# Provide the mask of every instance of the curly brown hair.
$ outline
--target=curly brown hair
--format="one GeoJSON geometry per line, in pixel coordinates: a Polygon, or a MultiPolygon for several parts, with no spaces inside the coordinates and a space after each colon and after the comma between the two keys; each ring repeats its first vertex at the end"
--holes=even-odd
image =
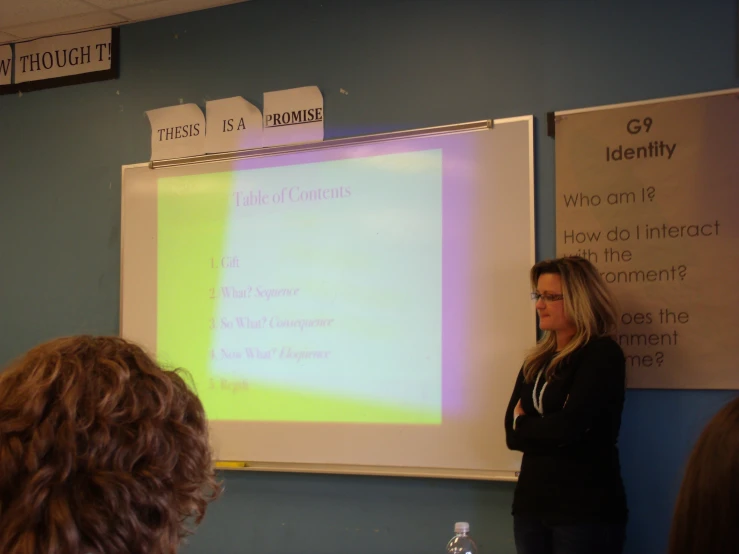
{"type": "Polygon", "coordinates": [[[219,495],[222,487],[215,478],[203,405],[177,371],[164,370],[140,347],[121,338],[81,336],[54,340],[35,347],[0,375],[0,553],[12,554],[175,554],[180,541],[203,519],[208,503],[219,495]]]}

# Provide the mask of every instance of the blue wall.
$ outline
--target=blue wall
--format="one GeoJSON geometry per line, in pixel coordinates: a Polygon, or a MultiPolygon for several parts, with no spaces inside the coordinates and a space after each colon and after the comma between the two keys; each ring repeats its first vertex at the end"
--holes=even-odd
{"type": "MultiPolygon", "coordinates": [[[[239,95],[260,106],[264,91],[318,84],[325,96],[326,138],[532,113],[537,117],[537,232],[539,257],[554,255],[554,144],[545,134],[546,112],[739,86],[736,57],[737,0],[620,2],[529,0],[368,1],[350,0],[254,0],[243,4],[123,27],[120,80],[0,98],[0,363],[47,338],[79,332],[116,333],[118,329],[120,166],[148,160],[150,130],[144,111],[153,108],[239,95]]],[[[456,520],[467,519],[485,554],[514,553],[509,512],[512,484],[356,477],[228,474],[227,491],[185,551],[192,553],[408,554],[441,552],[456,520]]],[[[670,514],[685,457],[703,424],[732,392],[629,391],[622,435],[623,462],[631,509],[628,553],[663,553],[670,514]]]]}

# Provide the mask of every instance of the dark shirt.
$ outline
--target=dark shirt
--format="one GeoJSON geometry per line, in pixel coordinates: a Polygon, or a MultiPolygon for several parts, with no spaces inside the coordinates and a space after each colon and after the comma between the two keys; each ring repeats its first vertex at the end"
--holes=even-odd
{"type": "MultiPolygon", "coordinates": [[[[535,383],[525,383],[522,370],[518,376],[505,418],[506,439],[509,449],[523,451],[522,467],[514,494],[513,514],[540,518],[550,524],[571,524],[591,522],[625,522],[627,518],[626,499],[621,474],[617,442],[619,434],[625,393],[625,357],[619,345],[612,338],[598,338],[590,341],[576,351],[556,370],[555,375],[547,384],[541,399],[542,416],[535,408],[533,395],[535,383]],[[520,398],[525,415],[519,417],[513,430],[513,411],[520,398]]],[[[537,403],[545,380],[543,373],[536,388],[537,403]]]]}

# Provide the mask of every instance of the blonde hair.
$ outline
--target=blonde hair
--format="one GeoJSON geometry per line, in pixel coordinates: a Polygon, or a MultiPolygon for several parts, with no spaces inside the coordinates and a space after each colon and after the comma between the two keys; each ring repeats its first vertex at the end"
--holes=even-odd
{"type": "Polygon", "coordinates": [[[531,268],[530,275],[532,290],[536,289],[539,277],[545,274],[559,274],[562,284],[562,290],[565,315],[575,324],[575,333],[571,340],[561,351],[557,352],[556,332],[545,330],[540,340],[524,361],[523,372],[526,381],[531,383],[542,369],[549,380],[554,376],[557,367],[573,353],[592,339],[607,336],[615,337],[618,321],[618,310],[616,301],[601,275],[590,261],[577,255],[538,262],[531,268]]]}

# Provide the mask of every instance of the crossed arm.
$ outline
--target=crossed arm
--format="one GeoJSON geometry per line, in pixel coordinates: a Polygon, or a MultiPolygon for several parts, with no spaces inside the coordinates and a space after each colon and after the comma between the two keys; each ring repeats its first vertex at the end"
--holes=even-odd
{"type": "Polygon", "coordinates": [[[581,440],[586,435],[600,415],[609,410],[620,400],[625,384],[625,360],[622,352],[616,343],[609,342],[601,347],[594,348],[587,345],[581,355],[566,404],[562,410],[541,416],[537,414],[526,414],[519,416],[513,429],[515,413],[521,397],[521,390],[524,383],[522,370],[518,375],[505,416],[506,441],[509,449],[527,452],[535,452],[565,446],[581,440]]]}

